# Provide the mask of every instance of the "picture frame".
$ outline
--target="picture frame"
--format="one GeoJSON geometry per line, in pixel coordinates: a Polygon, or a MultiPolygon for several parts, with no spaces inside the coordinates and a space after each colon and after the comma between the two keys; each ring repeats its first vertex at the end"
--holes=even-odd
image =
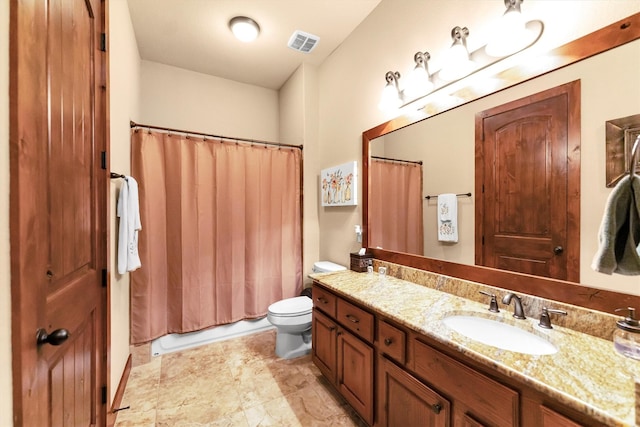
{"type": "Polygon", "coordinates": [[[320,197],[322,206],[356,206],[358,198],[357,195],[357,177],[358,173],[357,168],[357,161],[354,161],[321,170],[320,183],[320,197]]]}

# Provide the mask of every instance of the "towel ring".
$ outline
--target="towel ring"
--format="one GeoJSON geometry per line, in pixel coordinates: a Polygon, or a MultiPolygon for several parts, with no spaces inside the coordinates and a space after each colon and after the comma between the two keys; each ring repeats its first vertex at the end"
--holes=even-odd
{"type": "Polygon", "coordinates": [[[638,135],[636,139],[632,148],[629,169],[631,178],[632,178],[636,175],[635,172],[637,160],[638,153],[640,150],[640,135],[638,135]]]}

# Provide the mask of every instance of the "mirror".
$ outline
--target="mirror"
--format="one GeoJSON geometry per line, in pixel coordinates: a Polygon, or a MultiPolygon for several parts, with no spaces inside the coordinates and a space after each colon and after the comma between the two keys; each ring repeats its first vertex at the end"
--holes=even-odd
{"type": "MultiPolygon", "coordinates": [[[[454,107],[433,100],[422,110],[393,119],[363,133],[363,219],[365,230],[363,242],[377,258],[470,280],[489,282],[498,286],[592,308],[612,312],[628,297],[637,302],[640,298],[618,293],[579,286],[584,292],[577,292],[576,285],[560,281],[474,266],[474,198],[459,197],[458,211],[461,239],[457,244],[437,244],[435,211],[436,199],[424,200],[423,209],[424,248],[422,253],[406,254],[396,250],[376,249],[380,244],[368,238],[376,236],[372,227],[372,211],[369,206],[369,199],[375,196],[376,189],[371,187],[370,168],[373,156],[424,162],[423,196],[449,192],[462,194],[475,191],[475,138],[473,118],[475,113],[539,91],[531,82],[520,83],[572,64],[577,64],[559,71],[561,83],[576,79],[571,69],[588,67],[591,60],[577,63],[598,54],[598,59],[620,67],[631,67],[631,76],[637,76],[633,62],[619,58],[609,59],[604,55],[617,55],[624,44],[640,38],[640,16],[634,15],[552,51],[535,67],[525,64],[500,73],[492,83],[492,88],[467,87],[452,95],[458,99],[454,107]]],[[[583,154],[582,163],[582,197],[591,193],[585,188],[606,187],[602,181],[585,187],[585,176],[600,176],[605,160],[588,162],[583,154]]],[[[602,117],[582,117],[582,120],[601,120],[603,129],[605,120],[615,118],[602,106],[606,105],[595,90],[592,101],[598,104],[602,117]]],[[[600,96],[630,98],[629,92],[607,89],[600,64],[599,72],[601,89],[600,96]]],[[[588,136],[582,135],[582,143],[601,144],[600,135],[588,136]]],[[[588,234],[596,237],[599,221],[590,221],[588,234]]],[[[605,202],[596,206],[600,216],[605,202]]],[[[553,74],[541,77],[553,81],[553,74]]],[[[581,263],[591,262],[583,256],[581,263]]],[[[582,105],[589,101],[582,98],[582,105]]]]}

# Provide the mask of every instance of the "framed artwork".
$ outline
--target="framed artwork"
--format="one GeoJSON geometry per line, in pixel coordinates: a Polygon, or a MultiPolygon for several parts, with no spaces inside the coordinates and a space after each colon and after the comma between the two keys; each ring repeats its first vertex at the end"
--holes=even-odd
{"type": "MultiPolygon", "coordinates": [[[[606,121],[606,187],[613,187],[624,176],[630,172],[631,168],[630,162],[632,146],[637,136],[640,135],[640,114],[634,115],[612,120],[606,121]]],[[[636,161],[635,169],[639,171],[640,157],[636,161]]]]}
{"type": "Polygon", "coordinates": [[[322,206],[353,206],[357,205],[357,161],[347,163],[322,170],[320,178],[320,194],[322,206]]]}

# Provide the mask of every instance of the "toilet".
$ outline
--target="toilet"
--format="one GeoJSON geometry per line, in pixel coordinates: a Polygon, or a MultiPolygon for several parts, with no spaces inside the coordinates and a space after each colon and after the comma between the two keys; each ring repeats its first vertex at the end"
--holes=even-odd
{"type": "MultiPolygon", "coordinates": [[[[299,296],[281,300],[271,304],[268,308],[267,318],[270,323],[275,326],[277,330],[275,351],[277,356],[286,359],[291,359],[306,355],[311,351],[311,333],[313,300],[307,296],[299,296]]],[[[344,266],[326,261],[314,262],[313,273],[341,271],[347,269],[344,266]]]]}

